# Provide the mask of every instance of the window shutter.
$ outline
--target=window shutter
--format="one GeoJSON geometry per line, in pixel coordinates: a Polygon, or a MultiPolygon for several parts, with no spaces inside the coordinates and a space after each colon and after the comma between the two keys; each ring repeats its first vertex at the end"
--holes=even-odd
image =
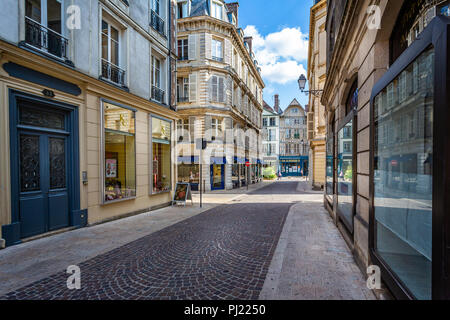
{"type": "Polygon", "coordinates": [[[308,128],[308,140],[313,140],[314,138],[314,114],[313,112],[309,112],[307,116],[308,128]]]}
{"type": "Polygon", "coordinates": [[[197,58],[197,36],[195,35],[189,35],[188,40],[188,59],[191,60],[196,60],[197,58]]]}
{"type": "Polygon", "coordinates": [[[206,115],[204,119],[204,127],[205,137],[204,137],[207,141],[211,141],[211,131],[212,125],[211,127],[212,117],[208,115],[206,115]]]}
{"type": "Polygon", "coordinates": [[[197,74],[190,74],[189,77],[189,102],[196,102],[197,100],[197,74]]]}
{"type": "Polygon", "coordinates": [[[211,94],[211,101],[216,102],[218,102],[218,77],[216,76],[212,76],[211,79],[211,90],[210,88],[211,94]]]}
{"type": "Polygon", "coordinates": [[[231,56],[232,55],[231,48],[231,42],[227,39],[225,39],[224,44],[224,62],[231,65],[232,61],[231,56]]]}
{"type": "Polygon", "coordinates": [[[224,101],[225,103],[225,82],[223,77],[218,77],[218,88],[219,102],[223,103],[224,101]]]}
{"type": "Polygon", "coordinates": [[[212,59],[212,35],[210,34],[206,34],[205,37],[205,57],[208,59],[212,59]]]}
{"type": "Polygon", "coordinates": [[[225,138],[225,143],[230,144],[232,144],[234,141],[233,136],[232,134],[228,134],[229,132],[233,127],[233,120],[230,118],[225,118],[224,120],[225,138]]]}

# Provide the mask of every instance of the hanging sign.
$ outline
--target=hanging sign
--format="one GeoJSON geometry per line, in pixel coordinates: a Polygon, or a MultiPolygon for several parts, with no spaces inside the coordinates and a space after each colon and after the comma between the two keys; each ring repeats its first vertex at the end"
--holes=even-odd
{"type": "Polygon", "coordinates": [[[186,201],[190,200],[193,206],[193,201],[192,196],[191,187],[189,183],[177,183],[175,189],[175,193],[174,193],[172,205],[176,204],[177,205],[182,205],[186,206],[186,201]]]}

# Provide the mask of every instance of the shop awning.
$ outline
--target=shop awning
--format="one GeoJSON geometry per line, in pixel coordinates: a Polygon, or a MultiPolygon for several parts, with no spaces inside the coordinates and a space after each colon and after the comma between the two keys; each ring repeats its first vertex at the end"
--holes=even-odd
{"type": "Polygon", "coordinates": [[[228,163],[226,161],[226,157],[211,157],[211,164],[224,164],[228,163]]]}
{"type": "Polygon", "coordinates": [[[177,159],[177,163],[180,164],[198,164],[199,162],[199,157],[197,156],[179,156],[177,159]]]}
{"type": "Polygon", "coordinates": [[[240,158],[235,156],[234,158],[234,162],[237,164],[245,164],[246,160],[245,162],[246,159],[244,158],[240,158]]]}

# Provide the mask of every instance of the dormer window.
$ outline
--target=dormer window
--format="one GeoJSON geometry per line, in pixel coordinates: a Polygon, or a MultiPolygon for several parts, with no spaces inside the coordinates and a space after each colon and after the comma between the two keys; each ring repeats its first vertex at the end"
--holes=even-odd
{"type": "Polygon", "coordinates": [[[177,18],[179,19],[188,17],[188,1],[179,1],[177,5],[177,18]]]}
{"type": "Polygon", "coordinates": [[[212,1],[211,16],[217,19],[222,20],[223,20],[223,7],[221,3],[220,2],[212,1]]]}

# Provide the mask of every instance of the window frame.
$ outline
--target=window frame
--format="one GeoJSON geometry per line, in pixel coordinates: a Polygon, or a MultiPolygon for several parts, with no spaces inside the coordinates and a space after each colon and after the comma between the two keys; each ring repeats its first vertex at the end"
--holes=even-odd
{"type": "Polygon", "coordinates": [[[174,166],[176,163],[173,158],[174,151],[173,148],[176,143],[174,140],[174,120],[167,118],[163,117],[153,113],[149,113],[148,116],[149,140],[149,164],[148,162],[149,170],[148,168],[149,176],[149,196],[153,196],[163,194],[172,193],[174,186],[174,181],[175,173],[174,166]],[[152,128],[153,130],[152,122],[153,118],[168,122],[170,123],[170,133],[171,135],[169,140],[170,144],[170,172],[171,175],[170,180],[170,189],[165,191],[155,192],[153,190],[154,185],[153,180],[153,135],[152,128]]]}
{"type": "Polygon", "coordinates": [[[434,77],[434,109],[433,141],[432,226],[432,299],[450,299],[449,287],[450,283],[446,273],[449,268],[448,257],[450,253],[448,247],[449,239],[444,236],[450,231],[450,217],[447,209],[450,205],[450,200],[446,191],[448,191],[448,177],[437,173],[444,172],[450,165],[450,159],[449,154],[450,146],[446,133],[450,117],[448,110],[450,103],[449,86],[450,76],[447,72],[449,66],[448,61],[449,50],[448,45],[450,38],[450,23],[447,18],[436,17],[427,27],[418,39],[413,43],[395,60],[387,71],[373,87],[370,103],[370,151],[369,217],[369,252],[371,260],[380,267],[382,278],[397,299],[415,299],[412,294],[394,275],[388,265],[384,263],[375,250],[375,243],[374,176],[374,167],[375,127],[374,123],[375,115],[375,98],[411,64],[416,62],[419,56],[432,46],[435,50],[434,77]]]}
{"type": "Polygon", "coordinates": [[[100,98],[100,129],[101,127],[100,134],[101,149],[100,160],[100,181],[101,179],[100,192],[101,198],[100,205],[103,206],[107,205],[136,199],[138,191],[137,178],[137,157],[136,140],[137,124],[136,117],[137,109],[131,107],[117,102],[115,101],[103,98],[100,98]],[[135,196],[130,197],[122,199],[118,199],[110,201],[105,201],[105,184],[106,180],[105,169],[105,132],[104,111],[105,103],[112,104],[119,107],[132,111],[134,115],[134,126],[135,130],[134,137],[134,150],[135,155],[134,159],[135,173],[136,189],[135,196]]]}
{"type": "Polygon", "coordinates": [[[216,61],[223,62],[224,58],[224,54],[223,52],[224,48],[224,44],[223,40],[215,38],[212,38],[211,43],[211,58],[216,61]],[[216,54],[220,53],[220,55],[218,55],[216,54]],[[220,46],[220,50],[219,48],[220,46]]]}
{"type": "Polygon", "coordinates": [[[189,42],[188,38],[182,38],[177,40],[177,48],[178,60],[181,61],[185,61],[189,60],[189,42]],[[181,56],[180,53],[180,48],[181,50],[181,56]],[[181,43],[181,47],[180,45],[181,43]]]}

